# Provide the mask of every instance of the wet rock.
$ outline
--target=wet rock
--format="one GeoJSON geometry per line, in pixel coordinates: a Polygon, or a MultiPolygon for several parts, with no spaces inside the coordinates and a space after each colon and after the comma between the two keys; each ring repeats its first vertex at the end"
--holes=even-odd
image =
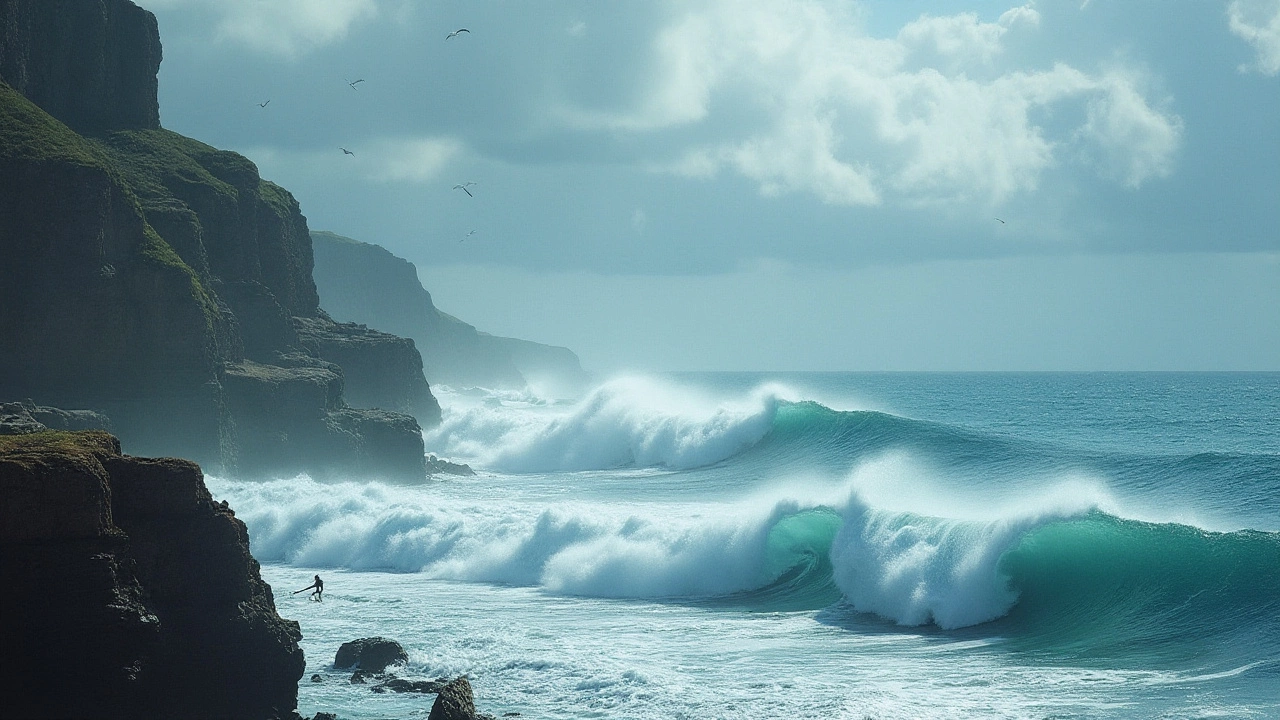
{"type": "Polygon", "coordinates": [[[426,467],[428,475],[444,474],[462,476],[473,476],[477,473],[468,465],[463,463],[455,463],[438,457],[433,454],[426,455],[426,467]]]}
{"type": "Polygon", "coordinates": [[[325,712],[317,712],[311,720],[337,720],[337,715],[333,713],[325,712]]]}
{"type": "Polygon", "coordinates": [[[432,707],[428,720],[476,720],[477,716],[474,705],[472,690],[467,677],[459,677],[440,690],[436,700],[432,707]]]}
{"type": "Polygon", "coordinates": [[[324,682],[322,676],[318,674],[313,674],[311,677],[311,682],[316,683],[324,682]]]}
{"type": "Polygon", "coordinates": [[[380,673],[389,665],[407,663],[409,658],[403,647],[396,641],[380,637],[371,637],[359,639],[345,643],[340,647],[335,657],[334,666],[340,669],[357,668],[368,673],[380,673]]]}

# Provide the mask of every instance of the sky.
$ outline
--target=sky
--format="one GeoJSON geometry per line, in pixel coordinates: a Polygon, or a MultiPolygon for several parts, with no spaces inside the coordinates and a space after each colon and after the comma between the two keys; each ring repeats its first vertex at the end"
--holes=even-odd
{"type": "Polygon", "coordinates": [[[160,74],[161,124],[212,145],[241,152],[297,197],[311,227],[377,243],[414,263],[438,307],[492,333],[571,347],[597,373],[631,370],[1280,370],[1280,0],[949,2],[914,0],[557,0],[497,3],[463,0],[141,0],[158,17],[164,53],[160,74]]]}

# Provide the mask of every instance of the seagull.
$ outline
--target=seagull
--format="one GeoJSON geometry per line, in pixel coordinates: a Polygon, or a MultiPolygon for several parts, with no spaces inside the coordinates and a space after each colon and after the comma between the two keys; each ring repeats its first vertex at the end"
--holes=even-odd
{"type": "Polygon", "coordinates": [[[473,181],[470,181],[463,184],[458,184],[452,187],[453,190],[462,189],[468,196],[475,197],[468,189],[468,187],[477,184],[473,181]]]}
{"type": "Polygon", "coordinates": [[[266,101],[261,103],[258,103],[258,106],[264,108],[269,104],[271,100],[270,99],[266,101]]]}
{"type": "Polygon", "coordinates": [[[461,33],[466,33],[470,34],[469,30],[465,28],[461,28],[457,30],[450,33],[446,36],[446,40],[450,39],[455,36],[459,35],[461,33]]]}
{"type": "Polygon", "coordinates": [[[355,153],[343,147],[338,148],[345,154],[354,156],[355,153]]]}
{"type": "Polygon", "coordinates": [[[1007,223],[1003,220],[997,217],[998,218],[993,218],[1003,224],[1005,224],[1007,223]]]}
{"type": "Polygon", "coordinates": [[[459,242],[463,242],[468,238],[475,234],[476,234],[477,230],[473,229],[472,229],[459,242]]]}
{"type": "Polygon", "coordinates": [[[347,83],[353,90],[356,89],[356,85],[361,82],[364,82],[364,79],[358,79],[347,83]]]}

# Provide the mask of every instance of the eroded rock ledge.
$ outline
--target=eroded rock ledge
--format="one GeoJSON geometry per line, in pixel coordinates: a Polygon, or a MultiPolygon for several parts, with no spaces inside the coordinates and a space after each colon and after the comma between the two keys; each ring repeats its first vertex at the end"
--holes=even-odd
{"type": "Polygon", "coordinates": [[[0,437],[0,564],[4,592],[0,594],[0,646],[7,657],[0,687],[6,717],[170,718],[189,717],[238,719],[296,718],[297,683],[305,668],[298,624],[277,615],[271,589],[261,578],[259,565],[250,554],[246,527],[226,504],[213,502],[198,465],[184,460],[122,456],[117,438],[103,432],[48,431],[0,437]]]}

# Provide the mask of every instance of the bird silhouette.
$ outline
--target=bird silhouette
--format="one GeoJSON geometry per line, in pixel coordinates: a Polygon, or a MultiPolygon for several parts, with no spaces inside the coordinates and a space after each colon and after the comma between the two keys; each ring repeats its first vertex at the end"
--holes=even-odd
{"type": "Polygon", "coordinates": [[[345,154],[354,156],[355,153],[343,147],[338,148],[345,154]]]}
{"type": "Polygon", "coordinates": [[[1003,220],[997,217],[998,218],[993,218],[1003,224],[1005,224],[1007,223],[1003,220]]]}
{"type": "Polygon", "coordinates": [[[473,180],[465,183],[455,185],[452,189],[456,190],[461,189],[469,196],[474,197],[474,195],[469,191],[468,187],[476,184],[473,180]]]}
{"type": "Polygon", "coordinates": [[[457,30],[450,33],[446,36],[446,40],[450,39],[455,36],[459,35],[461,33],[466,33],[470,34],[469,30],[465,28],[461,28],[457,30]]]}
{"type": "Polygon", "coordinates": [[[364,82],[364,79],[358,79],[347,83],[353,90],[358,88],[355,86],[359,83],[364,82]]]}
{"type": "Polygon", "coordinates": [[[468,238],[477,233],[478,230],[472,229],[459,241],[460,243],[465,241],[468,238]]]}
{"type": "Polygon", "coordinates": [[[266,101],[261,103],[258,103],[258,106],[264,108],[272,101],[270,99],[266,101]]]}

